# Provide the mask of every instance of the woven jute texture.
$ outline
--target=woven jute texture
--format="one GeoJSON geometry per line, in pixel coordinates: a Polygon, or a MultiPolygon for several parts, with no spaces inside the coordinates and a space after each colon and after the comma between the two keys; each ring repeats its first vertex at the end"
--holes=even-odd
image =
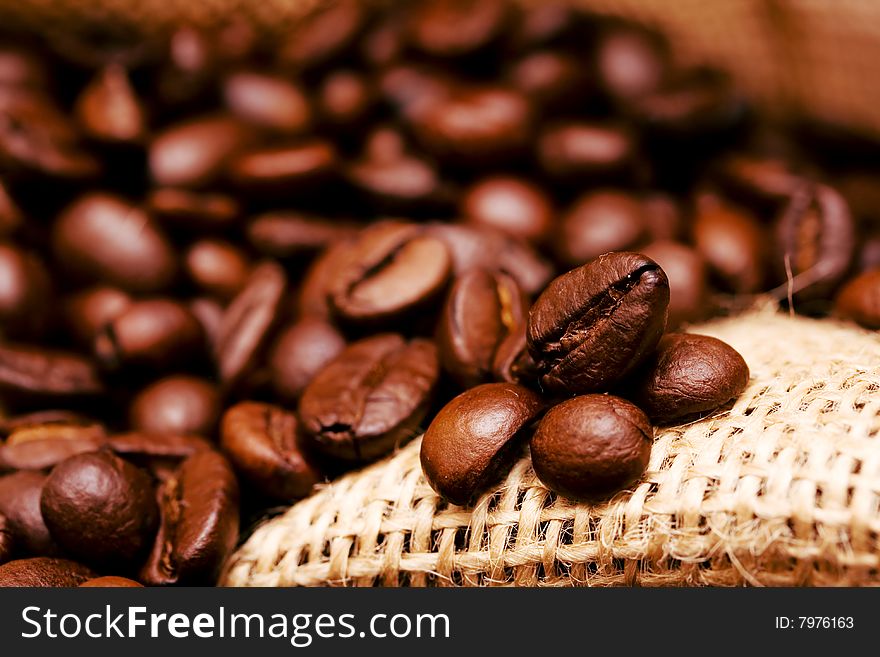
{"type": "Polygon", "coordinates": [[[342,478],[259,527],[231,560],[223,583],[238,586],[343,585],[365,586],[486,585],[555,586],[580,585],[877,585],[880,578],[880,336],[829,320],[791,318],[768,309],[695,327],[692,331],[715,336],[737,347],[750,365],[752,377],[747,390],[730,406],[689,425],[658,431],[647,473],[640,483],[600,505],[576,504],[553,495],[536,479],[526,452],[504,480],[469,508],[446,504],[431,490],[420,471],[418,438],[387,460],[342,478]]]}

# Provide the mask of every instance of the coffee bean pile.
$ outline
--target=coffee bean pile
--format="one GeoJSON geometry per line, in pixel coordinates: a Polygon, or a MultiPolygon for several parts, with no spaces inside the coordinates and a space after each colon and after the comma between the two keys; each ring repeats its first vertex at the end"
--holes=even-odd
{"type": "Polygon", "coordinates": [[[676,67],[668,43],[652,31],[547,2],[526,10],[507,0],[422,0],[381,9],[339,0],[273,39],[234,19],[210,29],[181,26],[160,42],[0,41],[0,565],[0,585],[157,585],[214,583],[245,527],[338,475],[387,454],[426,428],[421,458],[428,481],[447,500],[464,505],[499,480],[529,441],[535,472],[551,490],[574,499],[603,499],[638,479],[646,469],[655,426],[681,423],[721,408],[745,389],[749,367],[730,346],[709,337],[675,332],[690,323],[746,306],[761,292],[798,312],[837,315],[880,328],[880,207],[875,164],[880,147],[830,126],[770,123],[752,110],[726,75],[714,69],[676,67]]]}

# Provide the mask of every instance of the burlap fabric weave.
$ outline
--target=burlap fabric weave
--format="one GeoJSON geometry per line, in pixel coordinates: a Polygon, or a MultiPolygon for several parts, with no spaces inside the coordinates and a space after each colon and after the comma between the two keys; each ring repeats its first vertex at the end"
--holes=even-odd
{"type": "Polygon", "coordinates": [[[696,327],[692,330],[721,338],[741,351],[753,373],[747,391],[731,406],[695,423],[658,431],[647,473],[641,483],[600,505],[575,504],[552,494],[536,479],[526,453],[503,481],[468,508],[446,504],[430,489],[420,470],[418,438],[387,460],[342,478],[259,528],[234,556],[223,581],[233,586],[345,585],[365,586],[484,585],[557,586],[580,585],[863,585],[880,583],[880,336],[829,320],[791,318],[769,309],[696,327]]]}

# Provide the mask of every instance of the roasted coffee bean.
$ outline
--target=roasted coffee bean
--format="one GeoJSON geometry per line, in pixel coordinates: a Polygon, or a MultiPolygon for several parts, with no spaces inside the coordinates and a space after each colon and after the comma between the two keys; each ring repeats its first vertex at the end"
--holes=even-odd
{"type": "Polygon", "coordinates": [[[387,67],[398,61],[404,52],[406,45],[403,17],[393,14],[378,17],[360,40],[359,54],[368,65],[375,68],[387,67]]]}
{"type": "Polygon", "coordinates": [[[248,242],[264,256],[282,259],[314,255],[337,240],[347,239],[355,234],[356,230],[351,224],[299,212],[272,212],[258,215],[248,224],[247,231],[248,242]]]}
{"type": "Polygon", "coordinates": [[[557,181],[574,184],[591,183],[597,179],[607,180],[625,177],[633,165],[635,143],[627,130],[619,126],[582,123],[566,123],[545,128],[537,140],[538,160],[544,173],[557,181]]]}
{"type": "Polygon", "coordinates": [[[380,73],[378,81],[380,93],[385,102],[393,108],[395,112],[409,122],[421,121],[434,107],[450,98],[458,85],[458,81],[443,70],[419,64],[399,63],[385,69],[380,73]]]}
{"type": "Polygon", "coordinates": [[[40,506],[43,517],[52,537],[70,554],[89,563],[100,564],[103,568],[108,563],[124,566],[136,559],[149,544],[157,528],[158,512],[153,484],[148,474],[108,451],[100,451],[71,457],[55,467],[44,484],[40,506]]]}
{"type": "Polygon", "coordinates": [[[106,431],[102,425],[91,423],[55,422],[19,428],[10,434],[5,443],[0,446],[0,470],[37,470],[49,468],[74,455],[96,450],[106,442],[106,431]]]}
{"type": "Polygon", "coordinates": [[[416,434],[418,425],[426,414],[438,377],[439,368],[436,347],[429,340],[417,339],[407,343],[402,336],[395,334],[378,334],[351,344],[312,379],[300,398],[299,416],[304,428],[311,436],[315,448],[326,455],[348,461],[370,461],[382,456],[416,434]]]}
{"type": "Polygon", "coordinates": [[[824,184],[806,184],[798,189],[782,212],[776,224],[777,252],[774,260],[779,280],[785,280],[786,273],[785,264],[786,260],[794,278],[795,302],[808,302],[827,297],[839,285],[850,269],[855,254],[856,238],[854,222],[845,200],[836,190],[824,184]]]}
{"type": "Polygon", "coordinates": [[[77,343],[90,348],[101,329],[129,309],[132,303],[132,299],[129,294],[118,288],[100,285],[78,291],[64,300],[63,310],[65,321],[65,325],[77,343]]]}
{"type": "Polygon", "coordinates": [[[686,233],[686,224],[683,210],[680,203],[673,197],[667,194],[654,192],[649,194],[642,199],[643,214],[648,234],[652,241],[683,240],[686,233]]]}
{"type": "Polygon", "coordinates": [[[401,152],[391,157],[383,156],[369,156],[353,163],[346,168],[345,174],[348,182],[371,204],[379,211],[409,213],[426,213],[450,206],[454,195],[453,189],[441,179],[440,175],[430,161],[401,152]]]}
{"type": "Polygon", "coordinates": [[[362,3],[355,0],[336,0],[306,15],[291,28],[286,30],[286,36],[278,55],[279,63],[286,68],[298,71],[310,69],[324,65],[343,54],[351,45],[363,28],[367,18],[367,12],[362,3]]]}
{"type": "Polygon", "coordinates": [[[424,435],[420,456],[423,470],[430,485],[444,498],[456,504],[466,504],[505,474],[519,455],[532,424],[544,409],[546,403],[537,393],[518,385],[507,383],[491,383],[474,387],[454,398],[437,414],[424,435]]]}
{"type": "Polygon", "coordinates": [[[329,320],[333,314],[330,305],[327,292],[337,271],[348,263],[349,255],[354,243],[350,240],[343,240],[330,245],[314,259],[302,277],[300,287],[296,295],[296,308],[299,317],[311,317],[329,320]]]}
{"type": "Polygon", "coordinates": [[[554,208],[551,200],[541,188],[526,179],[509,176],[492,176],[479,181],[464,192],[460,203],[461,213],[467,222],[480,226],[484,226],[499,230],[516,238],[539,244],[545,241],[553,226],[555,215],[554,208]]]}
{"type": "Polygon", "coordinates": [[[111,436],[106,443],[112,451],[129,461],[147,470],[159,481],[165,481],[172,477],[183,460],[198,452],[215,450],[215,445],[204,438],[193,434],[148,433],[135,431],[111,436]]]}
{"type": "Polygon", "coordinates": [[[184,269],[192,283],[203,293],[227,300],[235,296],[245,286],[249,273],[250,263],[242,250],[228,242],[215,239],[203,239],[191,244],[184,255],[184,269]]]}
{"type": "Polygon", "coordinates": [[[21,430],[28,430],[47,425],[54,425],[58,424],[65,425],[100,426],[100,424],[89,418],[74,411],[63,409],[46,409],[12,416],[0,417],[0,437],[7,437],[21,430]]]}
{"type": "Polygon", "coordinates": [[[578,28],[584,28],[583,15],[568,3],[557,0],[551,0],[546,2],[532,4],[522,8],[517,20],[511,29],[511,41],[514,47],[521,50],[543,46],[560,44],[579,31],[578,28]]]}
{"type": "Polygon", "coordinates": [[[79,585],[80,588],[86,587],[109,588],[142,588],[143,585],[133,580],[127,578],[116,576],[103,576],[90,579],[79,585]]]}
{"type": "Polygon", "coordinates": [[[628,486],[642,476],[649,461],[653,439],[653,428],[645,413],[628,401],[614,396],[590,394],[569,399],[550,409],[538,425],[530,443],[532,463],[536,474],[543,484],[556,493],[572,499],[592,499],[608,495],[628,486]]]}
{"type": "Polygon", "coordinates": [[[537,366],[528,351],[527,344],[527,323],[524,322],[512,330],[496,349],[492,365],[492,370],[495,380],[501,382],[514,383],[530,387],[537,387],[539,376],[537,366]]]}
{"type": "Polygon", "coordinates": [[[92,570],[81,564],[65,559],[42,557],[35,557],[12,561],[0,566],[0,587],[37,587],[70,588],[78,586],[87,580],[93,578],[97,575],[92,570]]]}
{"type": "Polygon", "coordinates": [[[669,299],[668,280],[661,268],[649,258],[633,253],[622,252],[606,254],[555,279],[534,303],[529,314],[528,348],[539,369],[542,389],[558,395],[572,395],[606,389],[634,369],[656,346],[665,329],[669,299]]]}
{"type": "Polygon", "coordinates": [[[171,188],[159,188],[150,192],[146,200],[146,206],[159,221],[171,230],[185,229],[199,232],[224,230],[232,226],[241,213],[239,202],[233,197],[225,194],[202,192],[171,188]]]}
{"type": "Polygon", "coordinates": [[[5,391],[13,393],[34,395],[38,397],[79,397],[96,395],[104,391],[104,387],[92,362],[86,358],[72,353],[45,350],[33,346],[6,344],[0,346],[0,392],[5,391]]]}
{"type": "Polygon", "coordinates": [[[462,388],[468,388],[487,381],[491,378],[493,359],[500,344],[510,333],[526,323],[527,301],[514,279],[505,274],[478,270],[473,270],[458,278],[448,294],[437,332],[437,343],[441,364],[445,372],[462,388]]]}
{"type": "Polygon", "coordinates": [[[24,218],[21,210],[11,196],[5,182],[0,177],[0,238],[5,239],[14,235],[21,227],[24,222],[24,218]]]}
{"type": "Polygon", "coordinates": [[[149,148],[149,168],[153,181],[160,186],[195,188],[205,187],[219,180],[229,160],[253,142],[253,131],[237,119],[224,115],[195,118],[172,126],[155,136],[149,148]]]}
{"type": "Polygon", "coordinates": [[[701,415],[716,409],[742,393],[749,381],[749,368],[740,354],[728,344],[710,336],[678,333],[669,333],[662,338],[655,353],[632,376],[630,381],[622,388],[623,394],[630,398],[657,424],[666,424],[701,415]]]}
{"type": "Polygon", "coordinates": [[[705,261],[697,251],[690,247],[680,243],[671,241],[657,241],[641,249],[644,255],[657,262],[666,274],[669,282],[670,298],[667,327],[673,329],[704,318],[710,309],[710,291],[708,281],[708,269],[705,261]]]}
{"type": "Polygon", "coordinates": [[[314,486],[323,480],[322,473],[305,452],[299,423],[295,415],[277,406],[254,402],[242,402],[229,409],[224,415],[221,433],[221,446],[235,468],[258,490],[269,497],[286,501],[308,496],[312,491],[314,486]]]}
{"type": "Polygon", "coordinates": [[[624,192],[613,190],[598,190],[581,195],[561,216],[554,242],[557,259],[565,265],[572,267],[586,263],[607,252],[629,250],[638,245],[644,238],[646,230],[646,220],[643,208],[639,200],[624,192]]]}
{"type": "Polygon", "coordinates": [[[330,282],[328,292],[333,311],[344,321],[360,325],[382,326],[399,321],[409,314],[429,306],[443,290],[451,273],[451,259],[447,247],[441,240],[427,235],[416,225],[389,221],[375,224],[363,230],[349,252],[348,261],[339,268],[330,282]]]}
{"type": "Polygon", "coordinates": [[[11,560],[14,553],[15,543],[11,528],[8,521],[4,515],[0,512],[0,565],[1,565],[11,560]]]}
{"type": "Polygon", "coordinates": [[[362,75],[352,70],[339,70],[331,73],[322,80],[317,91],[317,104],[322,122],[335,129],[343,131],[350,130],[363,124],[373,109],[377,94],[370,82],[362,75]]]}
{"type": "Polygon", "coordinates": [[[855,277],[846,283],[836,295],[834,309],[837,316],[854,321],[867,329],[880,329],[880,269],[871,269],[855,277]]]}
{"type": "Polygon", "coordinates": [[[596,66],[599,82],[607,94],[618,101],[625,102],[657,90],[668,76],[670,57],[667,44],[655,33],[632,26],[616,26],[600,35],[596,48],[596,66]]]}
{"type": "Polygon", "coordinates": [[[427,0],[416,5],[409,20],[408,33],[410,43],[419,50],[429,55],[442,58],[459,57],[472,54],[491,45],[499,38],[513,17],[511,4],[503,0],[427,0]]]}
{"type": "Polygon", "coordinates": [[[481,87],[466,90],[459,90],[447,98],[440,99],[428,107],[414,119],[413,128],[421,143],[429,153],[449,164],[467,168],[474,168],[507,162],[522,156],[532,135],[533,112],[527,97],[502,87],[481,87]]]}
{"type": "Polygon", "coordinates": [[[880,234],[869,234],[863,238],[856,265],[856,273],[863,273],[875,269],[880,268],[880,234]]]}
{"type": "Polygon", "coordinates": [[[287,135],[299,135],[308,132],[312,122],[312,112],[308,99],[303,91],[291,81],[279,76],[270,75],[254,71],[238,71],[229,75],[223,82],[223,96],[228,109],[241,119],[256,126],[287,135]]]}
{"type": "Polygon", "coordinates": [[[49,273],[41,259],[35,254],[23,250],[13,245],[0,243],[0,331],[8,338],[32,338],[44,332],[47,326],[53,301],[52,288],[49,273]]]}
{"type": "Polygon", "coordinates": [[[125,69],[117,64],[110,64],[99,71],[94,78],[78,97],[74,111],[80,125],[87,136],[100,142],[119,143],[138,143],[145,137],[147,124],[143,106],[134,91],[125,69]]]}
{"type": "Polygon", "coordinates": [[[795,173],[786,161],[777,157],[762,157],[743,155],[734,155],[722,161],[717,167],[717,180],[729,191],[733,198],[742,199],[757,209],[775,211],[792,196],[803,183],[802,178],[795,173]]]}
{"type": "Polygon", "coordinates": [[[302,143],[247,151],[231,161],[228,172],[231,182],[244,192],[263,194],[277,194],[288,196],[294,193],[312,191],[314,187],[328,182],[337,171],[338,160],[335,148],[331,143],[320,139],[314,139],[302,143]]]}
{"type": "Polygon", "coordinates": [[[283,401],[294,402],[317,373],[321,370],[345,348],[346,343],[344,338],[334,326],[320,318],[306,316],[291,324],[279,334],[268,355],[267,363],[271,373],[271,383],[273,391],[283,401]]]}
{"type": "Polygon", "coordinates": [[[21,46],[10,44],[3,44],[0,48],[0,88],[37,92],[46,90],[48,86],[48,75],[45,61],[34,52],[21,46]]]}
{"type": "Polygon", "coordinates": [[[42,472],[22,471],[0,477],[0,513],[7,519],[7,525],[15,540],[16,554],[23,556],[37,555],[52,556],[59,554],[61,550],[50,534],[43,519],[40,507],[40,502],[43,486],[47,478],[42,472]]]}
{"type": "Polygon", "coordinates": [[[723,289],[738,294],[754,293],[762,289],[766,276],[767,246],[768,238],[753,215],[744,210],[733,207],[709,196],[698,199],[693,225],[693,236],[696,249],[709,266],[714,282],[723,289]]]}
{"type": "Polygon", "coordinates": [[[215,451],[201,451],[186,459],[171,478],[162,483],[158,496],[160,509],[160,527],[151,553],[138,578],[147,585],[202,585],[215,583],[223,563],[231,553],[238,539],[239,525],[239,488],[233,471],[224,457],[215,451]]]}
{"type": "Polygon", "coordinates": [[[271,262],[264,262],[253,269],[246,285],[226,309],[218,329],[214,350],[214,354],[221,383],[227,388],[232,388],[254,367],[270,332],[279,319],[281,303],[287,288],[286,275],[281,267],[271,262]]]}
{"type": "Polygon", "coordinates": [[[168,299],[159,298],[135,302],[126,310],[105,326],[95,339],[94,347],[97,358],[107,368],[137,367],[158,370],[193,362],[206,352],[206,340],[201,324],[184,304],[168,299]]]}
{"type": "Polygon", "coordinates": [[[219,391],[214,384],[207,380],[185,375],[173,375],[156,381],[143,390],[133,399],[129,412],[129,423],[135,431],[160,434],[198,434],[204,436],[212,436],[221,412],[221,403],[219,391]]]}
{"type": "Polygon", "coordinates": [[[82,279],[117,286],[127,291],[143,293],[159,291],[169,286],[175,277],[177,265],[173,248],[164,234],[147,213],[116,196],[106,193],[89,193],[76,200],[61,213],[52,229],[52,243],[56,259],[64,268],[82,279]]]}
{"type": "Polygon", "coordinates": [[[578,58],[562,51],[548,50],[539,50],[526,55],[513,64],[508,74],[511,84],[528,97],[545,113],[563,110],[573,110],[585,103],[593,91],[592,85],[584,66],[578,58]]]}

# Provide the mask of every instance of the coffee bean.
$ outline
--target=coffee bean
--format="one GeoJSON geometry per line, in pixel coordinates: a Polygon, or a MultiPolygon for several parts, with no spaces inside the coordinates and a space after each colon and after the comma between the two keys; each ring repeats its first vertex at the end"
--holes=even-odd
{"type": "Polygon", "coordinates": [[[583,26],[583,14],[567,3],[556,0],[533,4],[522,8],[515,23],[511,28],[511,41],[517,49],[525,49],[563,43],[583,26]]]}
{"type": "Polygon", "coordinates": [[[447,298],[437,332],[437,344],[444,371],[462,388],[468,388],[490,380],[494,356],[501,342],[516,328],[525,324],[527,303],[515,280],[503,273],[495,273],[482,270],[472,270],[457,279],[447,298]]]}
{"type": "Polygon", "coordinates": [[[533,388],[537,387],[539,379],[538,369],[527,348],[527,323],[524,322],[512,330],[497,347],[492,364],[492,370],[495,380],[501,382],[514,383],[533,388]]]}
{"type": "Polygon", "coordinates": [[[314,192],[314,188],[330,181],[337,172],[338,159],[335,147],[329,142],[318,139],[292,145],[246,151],[230,162],[228,173],[231,181],[243,192],[257,194],[273,194],[288,196],[294,193],[314,192]]]}
{"type": "Polygon", "coordinates": [[[215,232],[227,229],[238,219],[241,210],[236,198],[225,194],[193,191],[173,188],[159,188],[150,192],[146,199],[146,206],[156,219],[170,230],[211,231],[215,232]]]}
{"type": "Polygon", "coordinates": [[[244,252],[229,242],[213,239],[203,239],[191,244],[184,255],[184,268],[190,280],[201,292],[226,300],[235,296],[244,286],[248,277],[250,264],[244,252]]]}
{"type": "Polygon", "coordinates": [[[725,159],[717,166],[717,179],[731,194],[733,198],[743,199],[757,209],[775,211],[786,202],[803,182],[786,161],[777,157],[762,157],[743,155],[736,155],[725,159]]]}
{"type": "Polygon", "coordinates": [[[359,56],[371,67],[387,67],[396,62],[400,59],[406,47],[404,29],[402,17],[395,15],[387,15],[378,18],[361,39],[359,56]]]}
{"type": "Polygon", "coordinates": [[[3,44],[0,48],[0,88],[34,92],[47,90],[48,85],[48,73],[45,61],[33,51],[14,44],[3,44]]]}
{"type": "Polygon", "coordinates": [[[0,565],[1,565],[11,560],[14,553],[15,546],[15,542],[9,522],[4,515],[0,512],[0,565]]]}
{"type": "Polygon", "coordinates": [[[329,297],[334,311],[344,321],[359,325],[386,326],[430,305],[444,289],[451,272],[451,260],[448,249],[442,241],[426,235],[417,225],[389,221],[375,224],[363,230],[351,249],[348,262],[341,267],[330,282],[329,297]]]}
{"type": "Polygon", "coordinates": [[[856,273],[863,273],[875,269],[880,268],[880,234],[870,234],[863,237],[861,248],[859,251],[856,266],[856,273]]]}
{"type": "Polygon", "coordinates": [[[242,473],[255,488],[270,497],[287,501],[310,495],[314,486],[324,480],[321,471],[304,451],[302,434],[296,416],[280,407],[256,402],[242,402],[229,409],[224,416],[221,433],[221,446],[238,472],[242,473]]]}
{"type": "Polygon", "coordinates": [[[53,303],[52,285],[48,271],[40,258],[13,245],[0,243],[0,320],[3,335],[10,338],[36,337],[46,330],[49,318],[49,312],[53,303]]]}
{"type": "Polygon", "coordinates": [[[568,498],[589,500],[608,495],[628,486],[642,476],[649,461],[653,439],[653,429],[645,413],[628,401],[614,396],[590,394],[569,399],[550,409],[538,425],[530,443],[530,449],[534,470],[541,482],[553,491],[568,498]]]}
{"type": "Polygon", "coordinates": [[[669,282],[670,296],[667,327],[673,329],[703,319],[710,309],[708,270],[706,263],[700,254],[692,248],[681,243],[670,241],[656,241],[640,250],[643,254],[657,263],[666,274],[669,282]]]}
{"type": "Polygon", "coordinates": [[[136,465],[147,470],[159,481],[165,481],[173,477],[180,463],[197,452],[215,450],[214,444],[199,436],[191,434],[153,433],[135,431],[111,436],[106,445],[115,453],[136,465]]]}
{"type": "Polygon", "coordinates": [[[136,143],[141,141],[146,133],[146,119],[144,109],[135,93],[125,69],[117,64],[110,64],[99,71],[78,97],[74,111],[84,133],[97,141],[115,143],[136,143]]]}
{"type": "Polygon", "coordinates": [[[657,424],[667,424],[711,412],[743,392],[749,380],[749,368],[740,354],[726,343],[708,336],[677,333],[671,333],[662,338],[655,353],[632,375],[631,381],[621,389],[657,424]]]}
{"type": "Polygon", "coordinates": [[[437,57],[459,57],[471,54],[487,47],[499,38],[512,17],[512,5],[502,0],[427,0],[416,5],[408,25],[408,34],[410,43],[424,53],[437,57]]]}
{"type": "Polygon", "coordinates": [[[227,388],[232,388],[254,367],[271,330],[279,319],[280,306],[287,287],[286,275],[281,267],[271,262],[265,262],[254,267],[246,285],[225,310],[218,332],[214,353],[221,382],[227,388]]]}
{"type": "Polygon", "coordinates": [[[160,434],[198,434],[204,436],[212,436],[222,410],[218,388],[212,383],[203,379],[182,375],[173,375],[156,381],[143,390],[133,399],[129,412],[129,423],[135,431],[160,434]]]}
{"type": "Polygon", "coordinates": [[[344,338],[334,326],[319,318],[306,316],[285,328],[278,336],[268,355],[267,361],[271,374],[272,389],[280,399],[289,402],[294,402],[317,373],[321,370],[345,348],[346,343],[344,338]]]}
{"type": "Polygon", "coordinates": [[[153,181],[160,186],[195,188],[205,187],[219,180],[229,160],[253,141],[253,131],[237,119],[224,115],[215,115],[195,118],[169,127],[154,137],[149,148],[149,168],[153,181]]]}
{"type": "Polygon", "coordinates": [[[633,162],[635,145],[632,136],[621,126],[581,123],[566,123],[545,128],[538,139],[537,145],[539,162],[544,173],[557,181],[578,184],[588,181],[617,179],[624,176],[629,172],[633,162]]]}
{"type": "Polygon", "coordinates": [[[445,71],[425,65],[402,62],[388,67],[380,73],[378,81],[380,93],[385,102],[393,108],[396,114],[402,117],[408,122],[421,122],[439,104],[448,100],[457,87],[457,81],[445,71]]]}
{"type": "Polygon", "coordinates": [[[316,257],[304,274],[297,295],[296,306],[299,317],[312,317],[322,319],[330,319],[332,312],[328,298],[328,291],[337,271],[348,265],[354,244],[349,240],[343,240],[327,246],[322,253],[316,257]]]}
{"type": "Polygon", "coordinates": [[[5,344],[0,346],[0,391],[23,394],[35,395],[39,397],[78,397],[96,395],[103,391],[104,387],[94,366],[90,360],[76,354],[58,351],[51,351],[24,345],[5,344]]]}
{"type": "Polygon", "coordinates": [[[880,269],[871,269],[855,277],[846,283],[838,292],[835,301],[834,309],[837,316],[854,321],[867,329],[880,329],[880,269]]]}
{"type": "Polygon", "coordinates": [[[205,336],[201,325],[185,305],[170,299],[159,298],[131,303],[130,307],[105,326],[95,339],[95,355],[106,368],[139,367],[157,370],[192,362],[205,353],[205,336]]]}
{"type": "Polygon", "coordinates": [[[312,112],[308,99],[303,91],[293,83],[280,76],[269,75],[254,71],[243,70],[232,73],[223,81],[223,95],[227,108],[240,119],[254,125],[287,135],[298,135],[306,133],[310,128],[312,120],[312,112]]]}
{"type": "Polygon", "coordinates": [[[216,353],[216,348],[217,338],[224,313],[224,308],[215,298],[207,297],[198,297],[191,300],[186,306],[199,322],[206,337],[207,343],[210,349],[211,353],[216,353]]]}
{"type": "Polygon", "coordinates": [[[297,71],[306,70],[324,65],[340,56],[346,51],[363,28],[367,18],[367,12],[358,0],[338,0],[309,13],[285,31],[285,42],[281,45],[278,57],[281,66],[297,71]]]}
{"type": "Polygon", "coordinates": [[[616,26],[600,35],[596,48],[596,65],[599,81],[606,92],[614,99],[625,102],[657,90],[668,75],[670,59],[668,45],[655,33],[632,26],[616,26]]]}
{"type": "Polygon", "coordinates": [[[606,254],[555,279],[534,303],[529,315],[528,348],[539,369],[542,388],[554,394],[569,395],[601,390],[621,379],[651,353],[664,331],[669,300],[669,288],[666,275],[655,262],[638,254],[623,252],[606,254]]]}
{"type": "Polygon", "coordinates": [[[86,587],[109,588],[141,588],[143,585],[133,580],[127,578],[116,576],[103,576],[90,579],[79,585],[80,588],[86,587]]]}
{"type": "Polygon", "coordinates": [[[23,556],[39,555],[52,556],[59,554],[61,550],[50,534],[43,519],[40,507],[40,502],[43,486],[47,478],[42,472],[22,471],[0,477],[0,512],[6,519],[7,525],[15,540],[16,554],[23,556]]]}
{"type": "Polygon", "coordinates": [[[78,343],[83,346],[91,347],[96,337],[102,328],[113,321],[131,307],[132,299],[127,293],[118,288],[102,285],[98,285],[75,292],[65,299],[63,309],[66,327],[78,343]]]}
{"type": "Polygon", "coordinates": [[[321,121],[331,128],[344,132],[352,130],[362,125],[372,111],[376,97],[376,91],[365,77],[352,70],[338,70],[327,75],[322,81],[317,91],[317,105],[319,109],[321,121]]]}
{"type": "Polygon", "coordinates": [[[93,578],[97,575],[84,565],[65,559],[40,557],[12,561],[0,566],[0,587],[41,587],[66,588],[77,587],[85,581],[93,578]]]}
{"type": "Polygon", "coordinates": [[[437,415],[428,428],[423,439],[420,458],[423,470],[430,485],[444,498],[456,504],[466,504],[505,474],[518,456],[532,424],[544,409],[545,403],[539,395],[524,387],[507,383],[489,383],[471,388],[450,401],[437,415]]]}
{"type": "Polygon", "coordinates": [[[100,424],[88,417],[73,411],[62,409],[46,409],[12,416],[0,417],[0,437],[7,437],[22,430],[32,430],[47,425],[74,425],[100,427],[100,424]]]}
{"type": "Polygon", "coordinates": [[[538,105],[545,114],[567,110],[574,110],[585,103],[593,91],[588,75],[581,61],[569,54],[562,51],[550,50],[539,50],[528,54],[513,64],[508,74],[511,84],[538,105]]]}
{"type": "Polygon", "coordinates": [[[0,238],[5,239],[15,234],[21,227],[24,221],[22,212],[11,196],[4,181],[0,178],[0,238]]]}
{"type": "Polygon", "coordinates": [[[156,530],[158,518],[158,512],[152,480],[145,472],[107,451],[100,451],[71,457],[55,467],[44,484],[40,506],[44,520],[53,538],[70,554],[86,562],[100,564],[104,567],[109,563],[123,566],[135,560],[149,544],[156,530]]]}
{"type": "Polygon", "coordinates": [[[102,425],[71,422],[54,422],[19,428],[8,436],[5,444],[0,445],[0,469],[21,470],[39,470],[49,468],[72,456],[96,450],[106,442],[106,431],[102,425]]]}
{"type": "Polygon", "coordinates": [[[233,471],[224,457],[215,451],[201,451],[186,459],[171,478],[162,483],[159,491],[160,527],[151,553],[138,578],[147,585],[203,585],[215,583],[223,563],[231,553],[238,539],[239,523],[239,490],[233,471]]]}
{"type": "Polygon", "coordinates": [[[569,209],[562,214],[555,238],[555,250],[558,260],[568,266],[577,266],[590,261],[602,254],[612,251],[626,251],[636,246],[643,240],[646,230],[646,220],[643,208],[639,200],[626,193],[610,189],[590,192],[579,197],[569,209]]]}
{"type": "Polygon", "coordinates": [[[798,189],[782,212],[776,224],[777,247],[775,261],[778,279],[785,280],[785,261],[788,260],[792,275],[797,278],[795,302],[808,302],[827,297],[840,283],[849,271],[855,254],[856,240],[854,221],[843,197],[831,187],[821,184],[805,184],[798,189]]]}
{"type": "Polygon", "coordinates": [[[655,192],[647,195],[642,199],[642,209],[648,235],[652,241],[680,240],[684,238],[686,233],[686,224],[683,210],[680,203],[673,197],[667,194],[655,192]]]}
{"type": "Polygon", "coordinates": [[[382,456],[416,434],[417,427],[426,414],[438,377],[439,368],[436,347],[429,340],[417,339],[407,343],[402,336],[395,334],[378,334],[351,344],[312,379],[300,398],[299,416],[304,428],[311,436],[315,449],[329,456],[348,461],[370,461],[382,456]]]}
{"type": "Polygon", "coordinates": [[[91,193],[78,198],[62,212],[52,229],[52,243],[55,255],[64,268],[82,279],[117,286],[127,291],[143,293],[159,291],[169,286],[174,278],[177,266],[174,252],[167,238],[147,213],[116,196],[105,193],[91,193]]]}
{"type": "Polygon", "coordinates": [[[461,212],[465,220],[476,225],[493,228],[525,241],[540,244],[547,238],[554,223],[555,214],[552,202],[546,193],[540,188],[526,179],[509,176],[493,176],[480,180],[466,191],[461,200],[461,212]]]}
{"type": "Polygon", "coordinates": [[[352,224],[298,212],[272,212],[258,215],[248,224],[247,231],[248,242],[264,256],[282,259],[314,255],[337,240],[346,239],[354,235],[356,230],[352,224]]]}
{"type": "Polygon", "coordinates": [[[348,181],[361,195],[364,199],[379,211],[406,213],[428,213],[441,210],[451,205],[454,194],[452,188],[443,181],[435,167],[427,160],[402,152],[392,157],[369,156],[353,163],[346,168],[345,174],[348,181]]]}

